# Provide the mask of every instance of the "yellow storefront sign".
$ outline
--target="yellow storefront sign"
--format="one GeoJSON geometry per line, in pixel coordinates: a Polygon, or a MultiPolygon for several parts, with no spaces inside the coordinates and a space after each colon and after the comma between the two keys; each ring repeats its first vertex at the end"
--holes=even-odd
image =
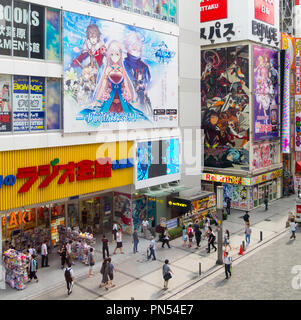
{"type": "Polygon", "coordinates": [[[94,144],[62,147],[60,147],[0,152],[0,211],[42,203],[105,190],[122,186],[128,185],[133,183],[133,167],[132,163],[133,153],[133,142],[119,142],[115,143],[94,144]]]}

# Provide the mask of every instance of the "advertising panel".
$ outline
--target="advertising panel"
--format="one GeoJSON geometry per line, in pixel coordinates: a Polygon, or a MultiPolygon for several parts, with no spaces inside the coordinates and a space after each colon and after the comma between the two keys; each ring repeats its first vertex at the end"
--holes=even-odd
{"type": "Polygon", "coordinates": [[[295,54],[296,50],[295,45],[295,38],[291,36],[284,33],[281,33],[281,48],[282,50],[286,50],[289,54],[290,60],[290,66],[294,71],[296,67],[296,59],[295,54]]]}
{"type": "Polygon", "coordinates": [[[30,103],[30,121],[31,131],[34,131],[45,130],[45,78],[39,77],[31,77],[30,103]]]}
{"type": "Polygon", "coordinates": [[[143,10],[143,0],[133,0],[133,10],[136,14],[137,13],[141,14],[143,10]]]}
{"type": "Polygon", "coordinates": [[[0,132],[10,132],[12,129],[12,122],[11,103],[11,76],[7,75],[0,75],[0,132]]]}
{"type": "Polygon", "coordinates": [[[300,152],[301,150],[301,95],[296,95],[295,98],[295,122],[296,126],[295,133],[295,151],[300,152]]]}
{"type": "Polygon", "coordinates": [[[164,20],[168,20],[169,6],[169,0],[161,0],[160,6],[161,10],[161,19],[164,20]]]}
{"type": "Polygon", "coordinates": [[[115,220],[120,223],[123,232],[130,234],[132,233],[132,208],[131,203],[132,199],[130,194],[126,194],[114,192],[114,211],[115,220]]]}
{"type": "Polygon", "coordinates": [[[177,50],[177,37],[161,34],[156,32],[68,12],[64,12],[64,132],[82,132],[121,129],[130,129],[168,127],[178,127],[178,73],[177,50]]]}
{"type": "Polygon", "coordinates": [[[60,36],[60,10],[51,8],[47,8],[46,19],[46,59],[49,60],[59,62],[61,57],[60,52],[60,43],[61,45],[60,36]]]}
{"type": "Polygon", "coordinates": [[[271,166],[271,165],[276,164],[281,160],[279,159],[278,158],[278,154],[277,149],[278,151],[277,143],[262,143],[264,144],[257,145],[253,145],[253,153],[252,151],[253,157],[252,166],[252,170],[255,170],[271,166]]]}
{"type": "Polygon", "coordinates": [[[61,81],[60,79],[52,78],[47,78],[47,130],[56,130],[60,129],[61,117],[60,113],[61,107],[61,81]]]}
{"type": "Polygon", "coordinates": [[[234,46],[226,48],[207,50],[201,51],[201,68],[202,66],[201,83],[202,128],[204,131],[204,163],[205,167],[221,168],[233,168],[241,170],[249,170],[249,66],[249,50],[248,46],[234,46]]]}
{"type": "Polygon", "coordinates": [[[133,0],[122,0],[122,8],[126,10],[131,10],[133,6],[133,0]]]}
{"type": "Polygon", "coordinates": [[[137,142],[137,158],[136,181],[136,189],[153,186],[159,184],[171,182],[180,179],[180,144],[178,138],[171,138],[171,139],[137,142]]]}
{"type": "Polygon", "coordinates": [[[176,22],[177,18],[177,0],[169,0],[169,21],[173,22],[174,23],[176,22]]]}
{"type": "MultiPolygon", "coordinates": [[[[149,201],[151,200],[146,201],[146,197],[143,196],[139,197],[135,197],[132,201],[132,211],[133,229],[137,228],[138,232],[141,231],[141,225],[144,218],[148,216],[147,203],[151,202],[149,201]]],[[[154,203],[154,206],[156,206],[156,203],[154,203]]]]}
{"type": "Polygon", "coordinates": [[[143,3],[143,14],[149,16],[153,15],[152,14],[152,0],[144,0],[143,3]]]}
{"type": "Polygon", "coordinates": [[[247,188],[246,186],[238,185],[225,184],[223,185],[224,195],[224,205],[226,205],[226,199],[228,196],[231,200],[231,206],[232,208],[243,209],[247,209],[248,207],[248,201],[247,188]]]}
{"type": "Polygon", "coordinates": [[[301,94],[301,38],[297,38],[295,39],[296,51],[295,49],[296,54],[295,61],[296,59],[295,66],[295,92],[298,96],[299,95],[301,94]]]}
{"type": "Polygon", "coordinates": [[[279,1],[265,0],[201,0],[200,5],[200,20],[201,24],[200,33],[201,45],[207,45],[225,43],[235,41],[250,40],[275,47],[279,47],[280,40],[279,25],[279,1]]]}
{"type": "Polygon", "coordinates": [[[25,76],[13,76],[13,104],[14,108],[13,117],[14,121],[13,124],[15,132],[29,131],[29,77],[25,76]]]}
{"type": "Polygon", "coordinates": [[[253,46],[253,53],[254,75],[254,141],[258,141],[270,139],[277,139],[279,136],[279,101],[278,78],[278,51],[273,49],[266,48],[258,46],[253,46]]]}

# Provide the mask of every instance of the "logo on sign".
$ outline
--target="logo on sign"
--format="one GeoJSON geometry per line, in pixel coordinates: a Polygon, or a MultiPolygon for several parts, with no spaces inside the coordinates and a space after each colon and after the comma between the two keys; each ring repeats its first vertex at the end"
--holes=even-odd
{"type": "Polygon", "coordinates": [[[257,19],[261,21],[269,24],[274,25],[274,0],[255,0],[255,19],[257,19]]]}
{"type": "Polygon", "coordinates": [[[227,18],[227,0],[201,0],[200,3],[200,22],[205,22],[223,19],[227,18]]]}

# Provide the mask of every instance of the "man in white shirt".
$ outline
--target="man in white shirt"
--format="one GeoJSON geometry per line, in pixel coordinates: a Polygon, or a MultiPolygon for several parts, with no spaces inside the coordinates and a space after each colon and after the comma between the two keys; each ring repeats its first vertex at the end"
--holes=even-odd
{"type": "Polygon", "coordinates": [[[224,261],[225,269],[226,279],[230,278],[228,276],[228,272],[231,278],[231,273],[232,259],[229,255],[227,251],[225,253],[224,261]]]}
{"type": "Polygon", "coordinates": [[[290,227],[292,234],[290,238],[291,240],[292,238],[296,239],[295,233],[296,231],[296,224],[294,220],[292,219],[290,223],[290,227]]]}
{"type": "Polygon", "coordinates": [[[142,222],[142,228],[145,239],[147,239],[147,230],[149,227],[149,223],[145,217],[144,220],[142,222]]]}
{"type": "Polygon", "coordinates": [[[42,267],[49,267],[48,262],[48,256],[47,241],[45,240],[42,245],[41,247],[42,263],[42,267]],[[46,261],[46,266],[45,264],[46,261]]]}
{"type": "Polygon", "coordinates": [[[155,251],[156,247],[156,243],[154,237],[151,237],[151,240],[149,245],[150,253],[147,258],[148,260],[152,257],[150,256],[153,256],[153,259],[151,260],[156,260],[155,251]]]}

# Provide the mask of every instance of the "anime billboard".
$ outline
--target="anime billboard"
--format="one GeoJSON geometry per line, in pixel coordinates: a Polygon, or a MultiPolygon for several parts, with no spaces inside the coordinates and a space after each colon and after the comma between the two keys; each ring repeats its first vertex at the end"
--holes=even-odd
{"type": "Polygon", "coordinates": [[[255,170],[265,168],[278,163],[281,159],[278,159],[278,144],[276,143],[263,143],[259,145],[253,145],[253,149],[252,156],[253,157],[252,164],[252,169],[255,170]]]}
{"type": "Polygon", "coordinates": [[[278,51],[271,49],[258,46],[253,46],[253,53],[254,75],[254,141],[258,141],[270,139],[277,139],[279,135],[279,107],[278,105],[279,101],[278,78],[278,51]]]}
{"type": "Polygon", "coordinates": [[[178,70],[177,53],[177,37],[166,35],[156,32],[64,11],[64,132],[83,132],[107,130],[171,127],[178,127],[178,70]]]}
{"type": "Polygon", "coordinates": [[[249,51],[248,46],[235,46],[226,48],[207,50],[201,51],[201,64],[202,68],[201,81],[202,128],[204,131],[204,165],[207,167],[220,168],[234,168],[240,170],[249,170],[249,93],[249,51]]]}

